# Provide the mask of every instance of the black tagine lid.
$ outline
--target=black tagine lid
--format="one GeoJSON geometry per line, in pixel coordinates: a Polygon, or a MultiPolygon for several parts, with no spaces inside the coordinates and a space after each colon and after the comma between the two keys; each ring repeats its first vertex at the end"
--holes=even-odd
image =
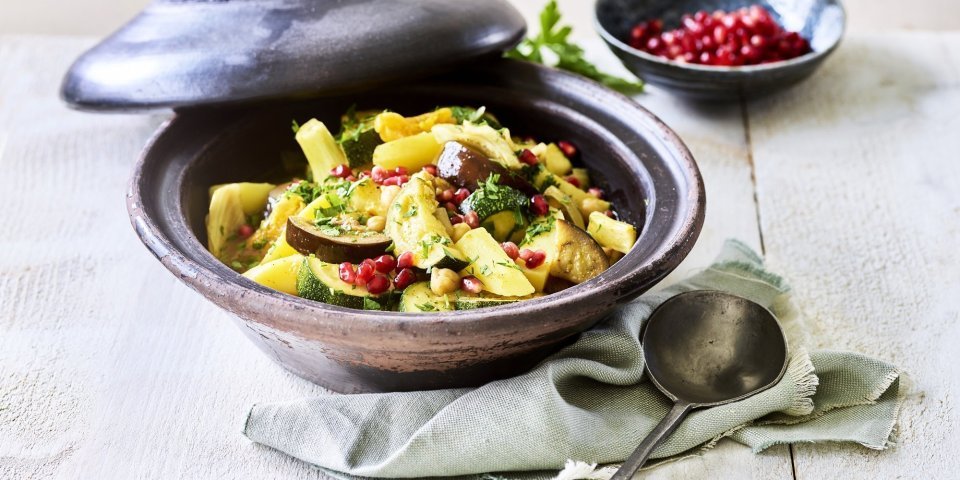
{"type": "Polygon", "coordinates": [[[525,32],[525,22],[519,12],[503,0],[157,0],[115,33],[82,55],[68,70],[62,86],[62,98],[73,107],[86,110],[119,111],[250,102],[274,98],[292,98],[355,89],[425,76],[468,60],[504,51],[519,43],[525,32]]]}

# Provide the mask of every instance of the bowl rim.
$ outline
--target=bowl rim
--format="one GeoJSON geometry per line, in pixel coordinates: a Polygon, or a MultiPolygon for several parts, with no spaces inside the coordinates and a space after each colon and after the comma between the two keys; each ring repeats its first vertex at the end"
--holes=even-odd
{"type": "MultiPolygon", "coordinates": [[[[399,334],[408,338],[436,332],[438,326],[445,326],[444,334],[456,336],[468,331],[477,331],[474,326],[481,325],[483,333],[506,331],[516,327],[516,317],[538,310],[559,311],[565,307],[587,301],[611,289],[617,295],[614,305],[605,306],[605,310],[630,300],[640,293],[637,286],[630,290],[630,279],[645,272],[659,272],[658,276],[650,278],[648,287],[656,283],[677,267],[695,245],[703,227],[706,204],[704,182],[693,155],[676,133],[659,118],[631,98],[584,77],[549,67],[516,60],[502,59],[507,62],[538,70],[546,76],[559,76],[562,81],[617,99],[644,119],[644,127],[676,155],[675,162],[689,186],[686,202],[691,206],[681,218],[678,214],[673,234],[644,260],[634,247],[618,263],[630,258],[641,261],[620,278],[609,278],[613,266],[595,278],[557,293],[506,305],[454,312],[447,314],[360,310],[321,303],[280,292],[258,284],[229,269],[231,276],[227,277],[190,258],[176,246],[151,217],[142,210],[144,171],[155,148],[165,134],[186,120],[179,112],[158,127],[142,149],[130,180],[126,203],[131,223],[140,240],[172,273],[213,302],[249,321],[264,323],[263,317],[271,318],[269,323],[297,331],[307,329],[341,333],[367,330],[383,334],[386,327],[401,326],[399,334]],[[215,296],[208,295],[211,289],[217,291],[215,296]]],[[[211,254],[199,242],[195,241],[207,256],[211,254]]],[[[177,182],[184,177],[180,171],[177,182]]]]}
{"type": "Polygon", "coordinates": [[[615,47],[623,52],[646,62],[673,69],[731,76],[744,75],[760,72],[769,72],[804,64],[817,62],[829,55],[839,46],[846,34],[848,17],[846,9],[841,0],[828,0],[840,9],[841,17],[841,30],[835,41],[823,50],[815,51],[793,58],[765,64],[734,66],[711,66],[694,63],[681,62],[650,54],[626,44],[608,30],[601,22],[597,12],[599,4],[605,0],[595,0],[592,12],[592,21],[595,30],[607,44],[615,47]]]}

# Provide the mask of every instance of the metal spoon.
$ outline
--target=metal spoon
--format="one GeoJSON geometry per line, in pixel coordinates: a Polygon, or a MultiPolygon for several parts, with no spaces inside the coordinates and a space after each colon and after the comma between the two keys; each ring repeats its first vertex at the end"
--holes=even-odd
{"type": "Polygon", "coordinates": [[[717,291],[693,291],[678,295],[666,301],[652,313],[646,325],[642,340],[646,369],[655,386],[675,403],[664,419],[654,428],[614,475],[611,480],[625,480],[631,478],[658,445],[672,433],[691,409],[721,405],[747,398],[776,384],[787,370],[787,348],[785,336],[775,317],[764,307],[743,298],[717,291]]]}

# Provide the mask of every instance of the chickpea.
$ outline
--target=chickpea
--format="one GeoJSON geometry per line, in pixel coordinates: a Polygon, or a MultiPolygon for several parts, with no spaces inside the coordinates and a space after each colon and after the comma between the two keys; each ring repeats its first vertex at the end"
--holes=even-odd
{"type": "Polygon", "coordinates": [[[367,230],[378,232],[382,232],[385,227],[386,221],[385,217],[377,215],[369,218],[366,223],[367,230]]]}
{"type": "Polygon", "coordinates": [[[455,271],[448,269],[434,268],[431,273],[430,286],[432,292],[438,295],[442,295],[456,291],[460,284],[460,277],[455,271]]]}
{"type": "Polygon", "coordinates": [[[580,209],[584,217],[588,217],[592,212],[596,211],[601,213],[609,209],[610,205],[607,201],[597,198],[589,197],[583,199],[580,204],[580,209]]]}
{"type": "Polygon", "coordinates": [[[451,235],[451,239],[455,242],[459,241],[462,236],[471,230],[471,227],[465,223],[459,223],[453,226],[453,230],[451,235]]]}

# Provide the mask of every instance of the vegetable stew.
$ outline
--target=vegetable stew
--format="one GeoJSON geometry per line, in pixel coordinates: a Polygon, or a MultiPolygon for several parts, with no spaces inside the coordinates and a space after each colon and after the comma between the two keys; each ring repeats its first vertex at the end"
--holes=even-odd
{"type": "Polygon", "coordinates": [[[224,263],[261,285],[303,298],[356,309],[413,312],[435,312],[481,308],[506,304],[553,293],[596,277],[630,250],[638,237],[636,226],[621,221],[586,169],[573,166],[579,154],[575,145],[565,141],[544,144],[535,139],[516,137],[483,107],[444,107],[409,118],[393,111],[347,111],[335,136],[323,122],[313,119],[299,125],[294,121],[294,134],[308,163],[303,173],[285,183],[234,183],[212,186],[206,223],[209,251],[224,263]]]}

